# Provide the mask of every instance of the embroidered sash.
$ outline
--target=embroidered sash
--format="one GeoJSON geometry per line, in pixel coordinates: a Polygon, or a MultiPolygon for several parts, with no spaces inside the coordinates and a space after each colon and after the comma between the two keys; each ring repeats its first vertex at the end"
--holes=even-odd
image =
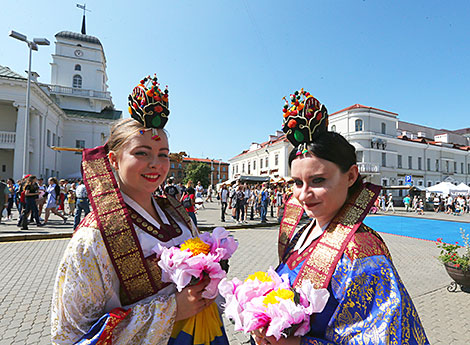
{"type": "Polygon", "coordinates": [[[305,279],[309,279],[315,288],[327,288],[337,264],[355,233],[358,230],[381,189],[380,186],[374,185],[369,183],[365,183],[362,188],[348,199],[343,207],[330,223],[317,242],[307,250],[306,255],[299,256],[298,260],[305,260],[293,284],[294,287],[300,286],[305,279]]]}
{"type": "MultiPolygon", "coordinates": [[[[133,221],[119,189],[107,156],[107,149],[103,146],[83,150],[82,174],[97,225],[101,233],[104,243],[120,282],[121,289],[120,294],[122,304],[126,305],[134,303],[159,291],[162,286],[160,279],[161,273],[152,258],[145,259],[136,233],[134,229],[133,221]]],[[[185,217],[176,209],[172,207],[173,203],[169,199],[161,200],[157,200],[162,209],[169,210],[172,216],[179,215],[179,219],[183,219],[194,234],[196,230],[190,226],[189,216],[185,217]]]]}
{"type": "Polygon", "coordinates": [[[282,260],[287,246],[297,226],[300,221],[304,211],[303,207],[300,203],[294,196],[290,197],[285,206],[283,217],[281,223],[279,232],[278,245],[278,250],[279,260],[282,260]]]}

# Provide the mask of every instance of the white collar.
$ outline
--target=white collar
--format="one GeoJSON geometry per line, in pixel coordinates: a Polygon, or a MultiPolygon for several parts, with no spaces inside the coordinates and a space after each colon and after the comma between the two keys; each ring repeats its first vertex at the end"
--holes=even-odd
{"type": "MultiPolygon", "coordinates": [[[[130,197],[121,191],[124,201],[127,204],[132,208],[155,227],[160,230],[160,224],[146,211],[136,202],[130,197]]],[[[160,218],[164,224],[168,225],[170,224],[165,214],[157,203],[155,199],[153,198],[152,197],[152,201],[155,208],[160,218]]]]}
{"type": "Polygon", "coordinates": [[[312,242],[319,237],[320,237],[329,224],[329,222],[320,229],[313,229],[315,230],[310,232],[310,231],[312,227],[315,227],[316,221],[314,218],[304,231],[299,238],[295,246],[294,247],[293,251],[297,251],[300,255],[305,249],[309,247],[312,242]]]}

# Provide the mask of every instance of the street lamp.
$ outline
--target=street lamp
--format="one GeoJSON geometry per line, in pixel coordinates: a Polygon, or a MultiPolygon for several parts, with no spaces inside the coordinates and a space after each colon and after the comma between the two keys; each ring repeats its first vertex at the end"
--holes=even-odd
{"type": "Polygon", "coordinates": [[[26,168],[27,146],[27,142],[28,130],[27,132],[28,125],[30,105],[30,95],[31,73],[32,50],[38,51],[38,45],[50,45],[50,42],[45,38],[34,38],[33,41],[28,41],[26,36],[13,30],[9,32],[9,36],[21,41],[26,42],[29,48],[29,53],[28,76],[27,82],[26,103],[26,112],[24,128],[24,147],[22,176],[26,176],[26,168]]]}

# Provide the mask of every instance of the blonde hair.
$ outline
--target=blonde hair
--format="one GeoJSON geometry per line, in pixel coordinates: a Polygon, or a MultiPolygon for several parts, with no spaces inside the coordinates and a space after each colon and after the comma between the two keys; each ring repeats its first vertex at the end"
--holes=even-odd
{"type": "Polygon", "coordinates": [[[122,119],[115,122],[111,129],[110,135],[107,142],[107,147],[109,151],[119,151],[132,135],[141,130],[145,129],[145,127],[137,121],[132,118],[125,118],[127,119],[122,119]]]}

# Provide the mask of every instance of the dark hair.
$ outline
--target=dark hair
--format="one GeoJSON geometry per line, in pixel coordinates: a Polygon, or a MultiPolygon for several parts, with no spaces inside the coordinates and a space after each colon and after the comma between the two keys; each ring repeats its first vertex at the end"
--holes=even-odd
{"type": "MultiPolygon", "coordinates": [[[[307,144],[307,148],[308,152],[319,158],[329,161],[337,165],[342,173],[346,173],[352,165],[356,165],[356,154],[354,146],[349,143],[343,136],[335,132],[324,132],[317,137],[314,142],[307,144]]],[[[362,184],[362,178],[359,174],[357,179],[351,187],[349,187],[348,194],[349,196],[358,189],[362,184]]],[[[291,168],[292,163],[297,157],[297,148],[295,148],[290,152],[288,160],[289,166],[291,168]]]]}

